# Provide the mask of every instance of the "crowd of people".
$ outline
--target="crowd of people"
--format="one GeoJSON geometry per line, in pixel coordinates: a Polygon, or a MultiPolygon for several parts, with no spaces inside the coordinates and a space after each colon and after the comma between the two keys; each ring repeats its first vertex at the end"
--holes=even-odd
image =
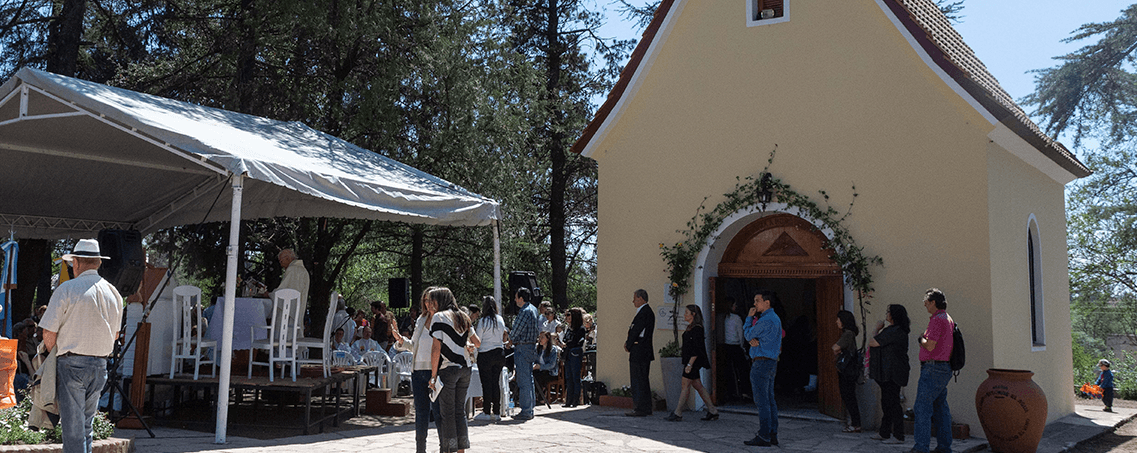
{"type": "Polygon", "coordinates": [[[543,387],[560,376],[564,378],[567,395],[564,406],[575,407],[580,399],[581,361],[589,333],[595,336],[595,324],[585,324],[585,313],[579,308],[569,309],[562,323],[550,305],[541,311],[531,303],[532,295],[528,288],[520,288],[513,296],[518,312],[511,326],[507,327],[504,318],[498,311],[498,302],[491,296],[482,297],[481,305],[460,306],[451,291],[444,287],[429,287],[421,294],[412,329],[400,331],[394,321],[388,318],[394,351],[409,351],[413,354],[412,393],[415,413],[416,451],[425,453],[430,420],[436,421],[441,452],[462,451],[470,447],[464,406],[474,364],[477,364],[482,392],[482,410],[474,420],[492,422],[502,420],[501,372],[511,372],[517,387],[517,413],[512,416],[514,420],[523,421],[533,419],[538,387],[543,387]]]}
{"type": "MultiPolygon", "coordinates": [[[[748,369],[750,394],[757,409],[759,421],[755,437],[742,443],[749,446],[766,447],[778,445],[778,410],[774,389],[786,331],[779,316],[772,307],[777,304],[778,295],[771,290],[757,290],[744,320],[736,314],[743,306],[732,301],[733,312],[724,319],[724,342],[729,346],[736,345],[741,355],[726,353],[727,369],[733,370],[741,364],[748,369]]],[[[923,304],[930,317],[926,329],[917,338],[921,368],[913,407],[915,426],[914,453],[950,452],[952,440],[950,408],[947,403],[947,387],[952,371],[949,361],[952,353],[954,322],[948,314],[946,298],[942,290],[931,288],[924,293],[923,304]],[[933,428],[937,443],[935,450],[930,449],[933,428]]],[[[871,437],[886,444],[898,444],[904,441],[903,410],[901,403],[901,388],[907,385],[910,368],[908,352],[911,323],[904,305],[893,304],[886,307],[884,319],[877,323],[868,342],[869,352],[868,376],[880,387],[883,414],[879,430],[871,437]]],[[[652,414],[650,385],[648,375],[650,362],[654,360],[652,334],[655,329],[655,316],[648,303],[648,293],[640,288],[633,293],[632,303],[636,310],[624,346],[629,355],[629,374],[633,408],[626,416],[640,417],[652,414]]],[[[862,422],[855,388],[864,372],[863,357],[855,341],[859,331],[852,313],[842,309],[836,315],[837,341],[831,347],[838,373],[838,387],[848,415],[848,424],[842,430],[847,433],[861,433],[862,422]]],[[[683,314],[687,325],[682,338],[682,390],[676,410],[667,416],[667,421],[680,421],[690,389],[695,388],[706,405],[706,413],[702,420],[718,420],[718,411],[700,381],[700,369],[709,368],[701,308],[696,305],[687,305],[683,314]]],[[[1101,365],[1103,370],[1109,370],[1108,362],[1101,365]]]]}

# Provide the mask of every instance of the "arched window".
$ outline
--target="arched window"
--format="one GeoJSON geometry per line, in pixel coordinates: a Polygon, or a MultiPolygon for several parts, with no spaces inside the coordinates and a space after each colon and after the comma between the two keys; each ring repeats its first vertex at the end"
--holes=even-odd
{"type": "Polygon", "coordinates": [[[1044,310],[1043,276],[1040,255],[1040,243],[1038,226],[1033,213],[1028,219],[1027,244],[1029,283],[1029,303],[1031,327],[1031,335],[1032,347],[1045,347],[1044,310]]]}

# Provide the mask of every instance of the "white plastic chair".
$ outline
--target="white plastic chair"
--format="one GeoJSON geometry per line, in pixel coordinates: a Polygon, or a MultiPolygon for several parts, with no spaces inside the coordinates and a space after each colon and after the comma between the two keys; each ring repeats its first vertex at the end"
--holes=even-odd
{"type": "Polygon", "coordinates": [[[404,351],[397,354],[393,357],[392,375],[397,377],[399,383],[406,381],[411,381],[414,365],[414,360],[413,353],[409,351],[404,351]]]}
{"type": "Polygon", "coordinates": [[[334,291],[331,296],[324,326],[322,338],[304,337],[297,341],[297,346],[304,349],[302,356],[295,361],[299,364],[321,364],[323,368],[323,374],[325,378],[330,377],[330,369],[332,365],[331,329],[337,305],[339,294],[334,291]],[[321,359],[314,359],[310,358],[311,349],[321,349],[321,359]]]}
{"type": "Polygon", "coordinates": [[[297,352],[296,343],[299,337],[300,327],[299,323],[301,306],[299,292],[293,289],[280,289],[274,294],[273,307],[273,313],[280,313],[279,317],[274,317],[269,326],[250,326],[250,334],[252,341],[247,378],[251,378],[253,365],[267,365],[269,369],[270,382],[274,381],[275,364],[279,362],[291,365],[292,380],[296,382],[297,368],[297,352]],[[264,349],[268,351],[268,362],[255,362],[255,351],[264,349]],[[259,328],[269,331],[267,339],[258,340],[255,331],[259,328]]]}
{"type": "Polygon", "coordinates": [[[216,377],[216,359],[203,357],[206,348],[216,348],[217,340],[202,339],[205,329],[201,306],[201,289],[194,286],[186,285],[174,288],[174,301],[175,305],[173,321],[172,359],[170,373],[170,379],[174,377],[175,371],[181,372],[183,360],[194,360],[194,380],[198,380],[200,366],[202,363],[212,365],[212,372],[211,377],[216,377]]]}
{"type": "Polygon", "coordinates": [[[501,407],[503,417],[511,417],[513,414],[513,409],[510,405],[511,397],[511,393],[509,384],[512,379],[512,375],[510,373],[508,368],[504,367],[501,374],[501,379],[499,384],[501,389],[500,395],[501,393],[500,409],[501,407]]]}
{"type": "Polygon", "coordinates": [[[369,367],[376,367],[375,378],[376,385],[381,388],[388,388],[389,376],[391,372],[392,364],[391,360],[384,351],[378,350],[364,353],[362,357],[364,364],[369,367]]]}

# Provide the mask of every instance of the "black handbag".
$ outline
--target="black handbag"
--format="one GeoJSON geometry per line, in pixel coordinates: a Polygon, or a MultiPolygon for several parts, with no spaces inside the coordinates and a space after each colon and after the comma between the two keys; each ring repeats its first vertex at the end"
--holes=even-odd
{"type": "Polygon", "coordinates": [[[836,358],[836,367],[839,374],[846,374],[859,372],[862,364],[858,359],[859,354],[857,350],[849,350],[851,351],[839,353],[836,358]]]}

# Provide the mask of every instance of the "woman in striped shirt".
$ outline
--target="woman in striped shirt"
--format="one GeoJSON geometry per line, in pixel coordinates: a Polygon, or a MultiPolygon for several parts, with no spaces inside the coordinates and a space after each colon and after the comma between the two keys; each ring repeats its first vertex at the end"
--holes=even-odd
{"type": "Polygon", "coordinates": [[[433,338],[431,353],[432,374],[430,384],[431,389],[437,388],[436,382],[440,379],[442,387],[436,401],[439,405],[440,417],[437,424],[439,432],[441,452],[463,452],[470,446],[464,406],[471,375],[470,349],[480,346],[480,339],[471,327],[470,319],[464,309],[459,307],[449,288],[441,287],[430,292],[429,297],[437,306],[438,311],[431,321],[430,333],[433,338]]]}

